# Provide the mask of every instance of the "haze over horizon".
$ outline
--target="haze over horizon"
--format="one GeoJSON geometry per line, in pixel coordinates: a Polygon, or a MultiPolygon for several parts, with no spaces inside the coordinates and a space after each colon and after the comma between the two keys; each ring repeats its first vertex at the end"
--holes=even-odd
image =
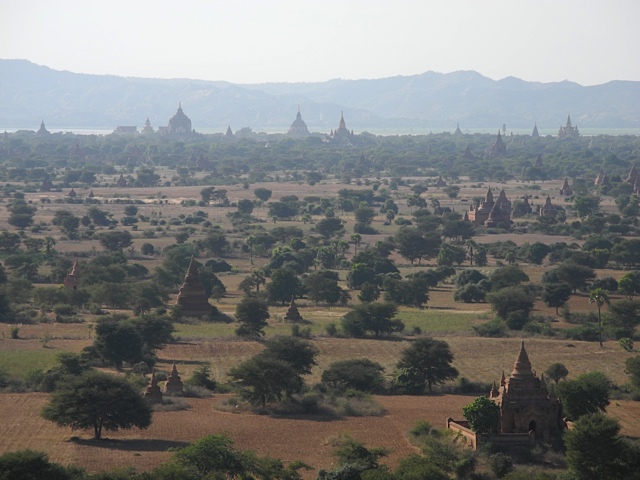
{"type": "Polygon", "coordinates": [[[114,0],[107,2],[25,0],[0,5],[0,59],[24,59],[54,69],[82,73],[154,78],[185,78],[251,84],[274,82],[320,82],[339,78],[346,79],[379,78],[416,75],[427,71],[446,73],[470,69],[495,80],[513,76],[527,81],[552,82],[567,80],[583,85],[596,85],[615,80],[640,80],[640,66],[635,51],[640,42],[640,33],[635,24],[640,15],[640,2],[633,0],[605,1],[551,0],[524,0],[516,3],[505,0],[460,0],[454,3],[442,0],[428,2],[371,0],[309,2],[289,0],[258,1],[254,0],[186,0],[180,3],[114,0]]]}

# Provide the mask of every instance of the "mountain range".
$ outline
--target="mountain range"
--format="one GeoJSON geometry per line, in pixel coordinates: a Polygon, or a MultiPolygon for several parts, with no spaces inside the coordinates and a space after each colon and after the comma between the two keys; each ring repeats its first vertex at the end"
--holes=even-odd
{"type": "Polygon", "coordinates": [[[573,124],[581,128],[640,128],[640,81],[612,81],[598,86],[584,86],[568,81],[550,83],[530,82],[511,77],[496,81],[473,71],[461,71],[444,74],[430,71],[422,74],[366,80],[332,80],[324,82],[296,83],[236,84],[227,82],[186,79],[161,79],[82,74],[55,70],[26,61],[0,59],[0,128],[37,128],[42,118],[48,128],[79,128],[112,129],[119,125],[135,125],[141,128],[148,117],[154,128],[166,125],[180,103],[196,131],[211,131],[249,127],[255,131],[285,131],[294,119],[298,108],[311,131],[326,132],[337,127],[342,111],[348,128],[357,132],[391,129],[421,133],[454,129],[459,122],[461,129],[481,129],[498,130],[504,124],[513,129],[532,129],[535,122],[540,130],[557,130],[570,113],[573,124]]]}

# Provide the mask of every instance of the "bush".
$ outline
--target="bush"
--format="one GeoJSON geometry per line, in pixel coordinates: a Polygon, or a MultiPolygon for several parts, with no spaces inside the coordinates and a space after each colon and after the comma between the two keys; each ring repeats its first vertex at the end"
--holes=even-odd
{"type": "Polygon", "coordinates": [[[457,289],[454,294],[454,299],[456,302],[471,303],[482,303],[486,301],[486,291],[482,288],[476,284],[471,283],[463,286],[457,289]]]}
{"type": "Polygon", "coordinates": [[[211,379],[210,374],[210,369],[208,365],[203,365],[195,369],[190,379],[188,379],[186,383],[191,386],[204,388],[210,391],[214,391],[217,385],[215,380],[211,379]]]}
{"type": "Polygon", "coordinates": [[[472,327],[476,334],[483,337],[488,337],[497,338],[504,337],[506,332],[506,327],[503,321],[499,319],[495,319],[476,326],[472,327]]]}
{"type": "Polygon", "coordinates": [[[522,330],[529,321],[530,319],[527,312],[520,310],[509,312],[506,320],[506,324],[509,329],[514,330],[522,330]]]}
{"type": "Polygon", "coordinates": [[[513,459],[509,456],[503,453],[499,453],[489,456],[489,463],[491,470],[498,478],[502,478],[513,470],[513,459]]]}
{"type": "Polygon", "coordinates": [[[594,324],[586,324],[574,327],[567,329],[561,331],[565,338],[574,340],[583,341],[593,341],[591,342],[599,341],[599,333],[598,326],[594,324]]]}

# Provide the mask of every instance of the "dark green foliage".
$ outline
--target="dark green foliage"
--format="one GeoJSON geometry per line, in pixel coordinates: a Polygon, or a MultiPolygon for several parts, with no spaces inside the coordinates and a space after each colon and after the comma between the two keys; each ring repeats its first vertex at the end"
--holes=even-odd
{"type": "Polygon", "coordinates": [[[284,305],[286,303],[291,301],[291,299],[297,297],[301,288],[301,283],[298,277],[294,271],[288,268],[280,268],[271,273],[271,280],[266,286],[267,295],[270,303],[275,303],[279,302],[284,305]]]}
{"type": "Polygon", "coordinates": [[[315,227],[315,231],[326,239],[328,239],[334,236],[339,236],[344,233],[344,229],[343,225],[342,220],[336,217],[332,217],[328,218],[325,218],[316,223],[315,227]]]}
{"type": "Polygon", "coordinates": [[[331,271],[315,271],[307,276],[304,280],[303,284],[309,299],[317,303],[324,302],[330,305],[334,305],[338,303],[345,303],[350,298],[348,292],[344,291],[338,284],[338,274],[331,271]]]}
{"type": "Polygon", "coordinates": [[[506,287],[488,294],[487,300],[491,305],[492,309],[498,317],[504,320],[508,320],[510,314],[514,312],[523,312],[527,317],[533,308],[534,302],[534,298],[530,295],[521,287],[506,287]]]}
{"type": "Polygon", "coordinates": [[[143,351],[144,341],[140,332],[135,326],[117,317],[100,319],[96,324],[95,329],[96,335],[93,346],[96,353],[103,359],[117,368],[121,368],[124,361],[132,365],[142,361],[144,355],[143,351]]]}
{"type": "Polygon", "coordinates": [[[596,276],[594,270],[590,267],[584,265],[580,265],[572,263],[563,263],[555,269],[553,271],[559,282],[567,283],[575,293],[578,289],[582,290],[586,289],[589,284],[596,276]]]}
{"type": "Polygon", "coordinates": [[[622,300],[610,304],[607,310],[605,317],[608,332],[616,338],[629,337],[633,337],[637,326],[640,325],[640,301],[636,300],[622,300]]]}
{"type": "Polygon", "coordinates": [[[480,336],[484,337],[499,338],[504,337],[506,332],[506,327],[505,322],[499,319],[494,319],[472,327],[475,332],[480,336]]]}
{"type": "Polygon", "coordinates": [[[477,284],[483,280],[487,280],[488,278],[478,270],[472,269],[465,269],[459,273],[456,277],[455,283],[457,287],[462,287],[468,284],[477,284]]]}
{"type": "Polygon", "coordinates": [[[529,278],[523,270],[518,265],[509,265],[511,266],[502,267],[495,270],[490,277],[493,292],[507,287],[514,287],[520,285],[521,283],[529,281],[529,278]]]}
{"type": "Polygon", "coordinates": [[[619,435],[620,426],[617,420],[600,413],[592,413],[582,417],[575,422],[572,429],[568,430],[564,435],[567,462],[571,472],[581,479],[588,480],[596,480],[620,478],[632,478],[625,475],[636,473],[638,465],[630,465],[626,463],[625,453],[629,452],[629,448],[619,435]]]}
{"type": "Polygon", "coordinates": [[[233,448],[233,441],[224,435],[210,435],[196,441],[192,444],[176,452],[174,456],[175,462],[196,474],[198,478],[239,478],[255,471],[255,460],[251,452],[239,452],[233,448]]]}
{"type": "Polygon", "coordinates": [[[557,392],[562,401],[565,414],[571,419],[575,420],[582,416],[592,413],[604,412],[609,404],[610,380],[601,372],[594,371],[581,374],[573,380],[565,380],[559,383],[557,387],[557,392]]]}
{"type": "Polygon", "coordinates": [[[468,421],[471,428],[474,432],[481,434],[497,431],[500,411],[500,409],[498,405],[487,397],[477,397],[471,404],[467,405],[463,408],[463,412],[464,418],[468,421]]]}
{"type": "Polygon", "coordinates": [[[558,385],[559,381],[567,377],[569,373],[568,369],[566,368],[564,364],[560,363],[554,363],[548,367],[545,371],[545,375],[552,380],[558,385]]]}
{"type": "Polygon", "coordinates": [[[427,338],[422,338],[413,342],[408,348],[404,349],[397,365],[398,370],[397,382],[407,393],[414,394],[422,393],[427,389],[430,393],[433,387],[458,377],[458,371],[451,364],[453,360],[453,355],[448,344],[444,341],[427,338]]]}
{"type": "Polygon", "coordinates": [[[625,372],[629,375],[631,383],[636,387],[640,388],[640,356],[636,356],[626,360],[625,365],[625,372]]]}
{"type": "Polygon", "coordinates": [[[470,283],[458,288],[454,293],[454,299],[456,302],[471,303],[484,303],[486,299],[487,292],[477,284],[473,283],[470,283]]]}
{"type": "Polygon", "coordinates": [[[272,191],[268,189],[260,187],[261,188],[256,188],[253,193],[260,200],[265,202],[268,201],[272,194],[272,191]]]}
{"type": "Polygon", "coordinates": [[[239,364],[229,372],[230,379],[240,391],[243,398],[255,405],[261,405],[264,410],[267,402],[281,401],[284,395],[289,395],[299,390],[300,385],[298,374],[288,362],[269,356],[257,355],[239,364]]]}
{"type": "Polygon", "coordinates": [[[5,480],[80,480],[86,477],[81,470],[70,467],[65,467],[56,463],[50,462],[46,453],[32,450],[20,450],[22,451],[7,452],[0,456],[0,479],[5,480]]]}
{"type": "Polygon", "coordinates": [[[423,304],[427,302],[429,298],[428,294],[429,288],[425,280],[419,277],[415,277],[405,280],[401,280],[390,277],[386,277],[384,281],[384,301],[391,302],[400,305],[412,306],[420,308],[423,304]]]}
{"type": "Polygon", "coordinates": [[[235,333],[242,336],[247,336],[258,337],[264,335],[264,328],[268,325],[267,321],[270,317],[267,303],[257,298],[251,297],[244,297],[236,307],[235,316],[240,325],[235,333]]]}
{"type": "Polygon", "coordinates": [[[52,395],[49,403],[43,410],[42,414],[45,419],[53,421],[62,426],[69,426],[74,429],[82,429],[93,428],[95,439],[100,439],[103,429],[109,431],[116,431],[120,429],[147,428],[151,422],[151,410],[144,400],[128,382],[124,379],[96,371],[88,371],[61,384],[52,395]]]}
{"type": "Polygon", "coordinates": [[[413,264],[417,259],[419,264],[423,258],[428,259],[433,258],[437,255],[440,248],[441,242],[440,236],[436,234],[423,234],[419,229],[410,227],[403,227],[397,233],[395,237],[398,253],[413,264]]]}
{"type": "Polygon", "coordinates": [[[565,283],[549,283],[544,285],[542,296],[542,300],[550,307],[555,307],[556,315],[558,314],[558,308],[563,306],[569,299],[571,295],[571,287],[565,283]]]}
{"type": "Polygon", "coordinates": [[[362,304],[356,305],[352,311],[343,316],[341,322],[343,330],[348,334],[355,337],[361,336],[366,332],[371,332],[376,338],[382,334],[388,334],[404,330],[404,325],[401,321],[393,319],[397,312],[397,307],[391,303],[371,302],[373,303],[362,304]]]}
{"type": "Polygon", "coordinates": [[[211,378],[210,373],[210,369],[208,365],[203,365],[196,368],[193,373],[190,379],[187,380],[187,384],[205,388],[212,391],[216,389],[217,385],[215,381],[211,378]]]}
{"type": "Polygon", "coordinates": [[[313,367],[317,364],[315,359],[319,352],[312,344],[305,340],[293,337],[281,336],[277,336],[268,340],[265,344],[265,348],[261,353],[261,355],[284,361],[290,365],[297,374],[301,376],[310,374],[313,367]]]}
{"type": "Polygon", "coordinates": [[[489,457],[489,463],[491,470],[497,478],[502,478],[504,477],[513,470],[513,460],[510,456],[500,452],[494,454],[489,457]]]}
{"type": "Polygon", "coordinates": [[[121,252],[122,250],[131,246],[133,242],[131,232],[124,230],[126,231],[112,231],[104,232],[98,235],[98,238],[102,246],[106,249],[113,252],[121,252]]]}
{"type": "Polygon", "coordinates": [[[327,369],[323,371],[321,378],[322,383],[326,384],[334,388],[342,390],[347,389],[353,389],[371,393],[375,393],[381,390],[384,383],[384,379],[383,375],[384,369],[381,365],[368,359],[365,358],[361,359],[356,359],[340,361],[332,363],[327,369]]]}

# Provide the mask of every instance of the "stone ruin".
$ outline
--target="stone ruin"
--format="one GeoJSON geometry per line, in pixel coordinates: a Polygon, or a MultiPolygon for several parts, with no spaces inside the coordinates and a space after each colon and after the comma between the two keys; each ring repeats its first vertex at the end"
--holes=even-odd
{"type": "Polygon", "coordinates": [[[152,372],[149,382],[146,388],[143,397],[148,401],[153,404],[162,402],[163,395],[161,390],[158,385],[156,377],[154,372],[152,372]]]}
{"type": "Polygon", "coordinates": [[[183,394],[183,384],[177,370],[176,365],[174,360],[172,367],[172,369],[167,379],[165,386],[165,393],[168,395],[179,395],[183,394]]]}
{"type": "Polygon", "coordinates": [[[212,314],[213,309],[209,302],[204,288],[199,276],[198,265],[193,256],[192,256],[184,281],[179,290],[177,300],[177,304],[181,306],[183,315],[189,317],[197,317],[208,316],[212,314]]]}
{"type": "Polygon", "coordinates": [[[294,296],[292,298],[290,304],[284,316],[285,321],[292,322],[300,322],[304,320],[300,313],[295,302],[294,296]]]}

